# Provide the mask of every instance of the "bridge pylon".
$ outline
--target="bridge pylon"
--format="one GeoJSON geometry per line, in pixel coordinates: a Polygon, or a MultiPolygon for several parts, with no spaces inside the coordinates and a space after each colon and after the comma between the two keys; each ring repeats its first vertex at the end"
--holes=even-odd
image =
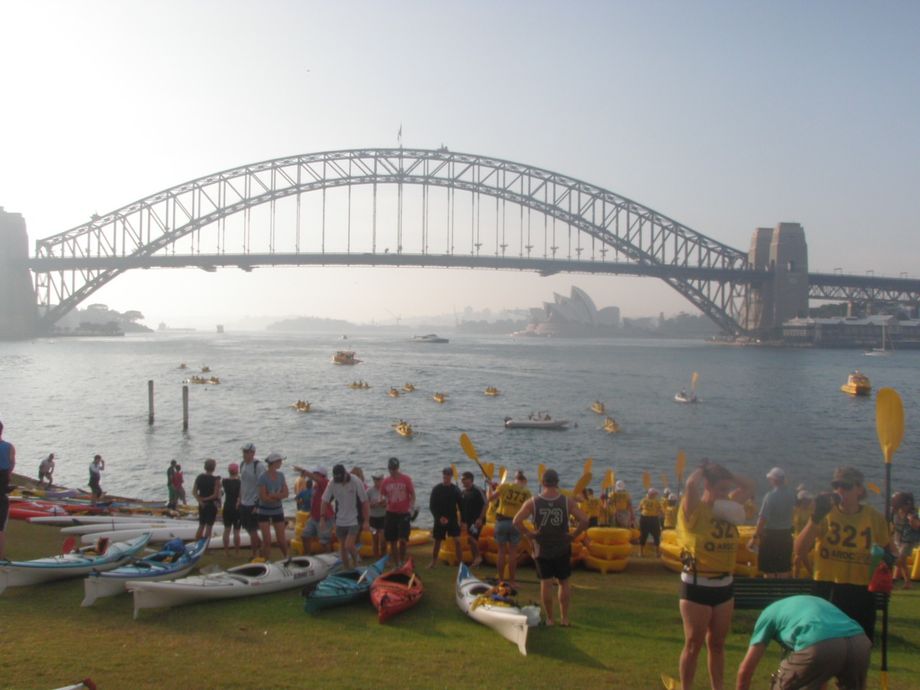
{"type": "Polygon", "coordinates": [[[0,339],[15,339],[32,337],[36,334],[37,324],[37,311],[35,294],[32,283],[32,276],[28,266],[28,239],[25,221],[21,214],[7,212],[0,206],[0,339]]]}
{"type": "Polygon", "coordinates": [[[774,228],[758,228],[754,231],[748,258],[750,266],[755,270],[771,272],[771,279],[750,285],[750,304],[745,325],[748,331],[769,339],[778,338],[781,334],[782,324],[790,318],[808,316],[809,296],[808,253],[804,229],[799,223],[782,222],[774,228]]]}

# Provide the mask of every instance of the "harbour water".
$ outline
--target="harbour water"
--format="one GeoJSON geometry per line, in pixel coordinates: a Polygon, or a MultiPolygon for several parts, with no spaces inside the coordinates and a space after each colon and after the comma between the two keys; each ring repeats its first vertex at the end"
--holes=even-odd
{"type": "Polygon", "coordinates": [[[277,449],[288,457],[285,467],[291,479],[291,464],[383,468],[389,456],[398,456],[424,498],[446,464],[476,470],[457,443],[461,432],[468,433],[483,459],[535,475],[538,462],[558,468],[564,485],[575,484],[586,458],[594,457],[595,487],[608,466],[638,495],[645,469],[660,489],[664,473],[673,487],[676,453],[683,448],[691,469],[704,456],[751,475],[765,488],[764,473],[775,464],[785,468],[793,484],[805,483],[811,489],[825,487],[835,466],[846,463],[862,468],[868,479],[883,487],[883,463],[876,436],[874,398],[851,398],[838,390],[852,369],[863,369],[876,389],[888,385],[898,390],[905,404],[905,436],[893,463],[893,487],[918,490],[920,352],[898,352],[886,358],[867,358],[860,351],[764,349],[711,346],[697,341],[523,339],[450,335],[450,344],[412,343],[408,332],[341,335],[160,333],[105,339],[53,339],[0,343],[0,418],[6,426],[4,437],[17,446],[17,470],[35,477],[40,460],[52,450],[58,457],[55,479],[66,486],[86,486],[88,465],[95,452],[107,459],[102,485],[109,492],[151,498],[165,496],[165,471],[171,457],[183,464],[189,489],[205,458],[216,457],[221,474],[229,462],[240,460],[240,445],[253,440],[260,458],[277,449]],[[524,417],[537,409],[578,424],[567,431],[504,430],[503,417],[524,417]],[[198,372],[207,364],[221,385],[190,385],[190,430],[181,431],[182,380],[198,372]],[[592,401],[602,400],[623,429],[612,436],[601,429],[603,419],[589,410],[592,401]],[[673,394],[688,385],[693,371],[700,373],[697,405],[675,404],[673,394]],[[355,366],[333,366],[331,356],[336,349],[354,349],[362,362],[355,366]],[[156,421],[147,424],[147,379],[156,383],[156,421]],[[402,417],[419,432],[409,440],[394,433],[391,424],[402,417]],[[390,399],[386,390],[410,382],[418,391],[390,399]],[[300,414],[289,406],[299,398],[312,402],[313,412],[300,414]],[[370,390],[352,390],[346,385],[359,378],[371,383],[370,390]],[[482,395],[489,384],[502,390],[497,398],[482,395]],[[433,402],[434,391],[448,393],[445,405],[433,402]]]}

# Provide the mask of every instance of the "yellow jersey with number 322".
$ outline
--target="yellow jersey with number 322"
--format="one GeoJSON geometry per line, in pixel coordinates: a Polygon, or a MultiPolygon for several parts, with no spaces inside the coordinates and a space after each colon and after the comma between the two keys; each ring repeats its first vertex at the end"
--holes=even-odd
{"type": "Polygon", "coordinates": [[[678,510],[677,527],[680,543],[693,554],[697,574],[709,577],[716,577],[732,573],[735,567],[738,542],[738,531],[735,525],[725,520],[716,517],[713,513],[713,506],[701,501],[689,517],[685,517],[683,506],[678,510]]]}

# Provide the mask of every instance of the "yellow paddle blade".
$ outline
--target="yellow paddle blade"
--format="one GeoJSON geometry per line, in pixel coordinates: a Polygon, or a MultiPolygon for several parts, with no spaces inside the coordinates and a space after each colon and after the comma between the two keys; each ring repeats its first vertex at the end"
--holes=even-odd
{"type": "Polygon", "coordinates": [[[477,462],[479,461],[478,454],[472,442],[465,432],[460,435],[460,445],[467,456],[477,462]]]}
{"type": "Polygon", "coordinates": [[[451,468],[454,481],[458,481],[459,479],[459,473],[456,464],[452,463],[450,466],[451,468]]]}
{"type": "Polygon", "coordinates": [[[666,474],[661,472],[660,477],[663,488],[668,486],[669,484],[668,478],[666,474]]]}
{"type": "Polygon", "coordinates": [[[545,470],[545,466],[543,463],[539,463],[541,464],[538,464],[538,480],[541,484],[542,482],[542,478],[544,474],[545,470]]]}
{"type": "Polygon", "coordinates": [[[501,466],[499,468],[499,483],[502,484],[506,483],[507,479],[508,471],[505,467],[501,466]]]}
{"type": "Polygon", "coordinates": [[[691,390],[695,390],[696,387],[699,379],[699,375],[697,371],[692,373],[691,382],[691,390]]]}
{"type": "Polygon", "coordinates": [[[677,454],[675,469],[678,484],[681,484],[683,481],[683,475],[685,470],[686,462],[686,455],[683,450],[679,450],[677,454]]]}
{"type": "Polygon", "coordinates": [[[592,471],[593,463],[593,458],[588,458],[585,462],[583,468],[583,474],[587,474],[592,471]]]}
{"type": "Polygon", "coordinates": [[[876,484],[872,482],[868,482],[865,487],[877,495],[881,495],[881,488],[876,484]]]}
{"type": "Polygon", "coordinates": [[[884,456],[885,462],[891,464],[893,456],[900,444],[904,434],[904,418],[902,401],[897,392],[891,388],[883,388],[878,391],[876,399],[876,426],[879,442],[884,456]]]}
{"type": "Polygon", "coordinates": [[[665,690],[676,690],[680,687],[678,681],[674,678],[664,673],[662,673],[660,677],[665,690]]]}
{"type": "Polygon", "coordinates": [[[494,473],[494,464],[489,462],[490,463],[482,463],[481,467],[484,475],[490,482],[493,481],[494,473]]]}
{"type": "Polygon", "coordinates": [[[642,480],[644,488],[647,490],[651,487],[651,474],[647,471],[643,472],[642,480]]]}
{"type": "Polygon", "coordinates": [[[612,469],[608,469],[605,474],[604,478],[601,484],[601,488],[605,490],[613,487],[615,483],[615,476],[612,469]]]}
{"type": "Polygon", "coordinates": [[[584,492],[585,488],[590,484],[592,477],[591,473],[590,472],[583,474],[576,484],[573,490],[573,495],[577,497],[579,495],[584,492]]]}

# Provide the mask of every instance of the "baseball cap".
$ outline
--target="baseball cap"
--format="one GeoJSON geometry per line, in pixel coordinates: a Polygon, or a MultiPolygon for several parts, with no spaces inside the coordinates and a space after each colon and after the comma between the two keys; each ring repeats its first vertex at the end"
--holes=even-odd
{"type": "Polygon", "coordinates": [[[552,469],[548,469],[543,473],[542,482],[546,486],[558,486],[559,481],[559,477],[558,472],[552,469]]]}
{"type": "Polygon", "coordinates": [[[767,478],[772,479],[785,479],[785,473],[783,469],[779,467],[773,467],[766,475],[767,478]]]}
{"type": "Polygon", "coordinates": [[[453,475],[453,469],[450,467],[444,467],[442,470],[442,475],[453,475]]]}
{"type": "Polygon", "coordinates": [[[384,479],[384,474],[381,472],[375,472],[371,474],[373,480],[384,479]]]}
{"type": "Polygon", "coordinates": [[[244,444],[241,449],[244,452],[248,452],[255,451],[256,447],[255,446],[252,442],[247,442],[249,443],[244,444]]]}
{"type": "Polygon", "coordinates": [[[797,500],[801,500],[812,499],[813,495],[808,490],[802,489],[797,492],[796,496],[797,500]]]}
{"type": "Polygon", "coordinates": [[[650,497],[658,494],[659,493],[657,489],[653,487],[652,487],[648,489],[647,495],[650,497]]]}
{"type": "Polygon", "coordinates": [[[624,481],[622,480],[617,480],[615,485],[615,489],[619,491],[625,490],[626,486],[624,481]]]}
{"type": "Polygon", "coordinates": [[[281,455],[282,454],[276,452],[272,452],[266,457],[265,462],[268,464],[272,464],[276,462],[279,462],[285,459],[285,456],[281,455]]]}
{"type": "Polygon", "coordinates": [[[400,467],[400,463],[399,459],[395,457],[391,457],[388,461],[388,469],[397,469],[400,467]]]}

